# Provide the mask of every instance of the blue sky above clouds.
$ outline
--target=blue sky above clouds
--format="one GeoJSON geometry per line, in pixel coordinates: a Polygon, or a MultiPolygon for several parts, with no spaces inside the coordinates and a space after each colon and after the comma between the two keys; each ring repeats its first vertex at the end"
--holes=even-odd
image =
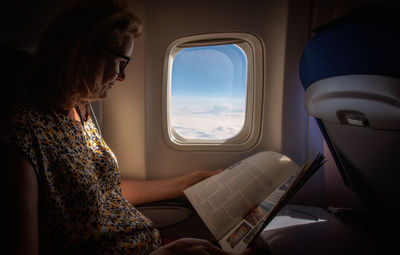
{"type": "Polygon", "coordinates": [[[244,52],[238,47],[234,45],[220,45],[218,46],[195,47],[182,49],[174,58],[172,69],[171,90],[171,122],[176,132],[185,138],[194,139],[227,139],[237,134],[243,126],[245,109],[247,72],[247,61],[244,52]]]}

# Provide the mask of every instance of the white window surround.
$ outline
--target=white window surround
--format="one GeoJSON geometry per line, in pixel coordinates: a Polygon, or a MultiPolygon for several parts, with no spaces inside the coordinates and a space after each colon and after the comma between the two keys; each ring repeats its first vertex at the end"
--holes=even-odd
{"type": "Polygon", "coordinates": [[[260,39],[254,35],[249,33],[238,32],[236,33],[218,33],[189,36],[177,39],[171,43],[165,51],[163,71],[162,98],[162,115],[164,139],[169,146],[177,150],[184,151],[245,151],[250,149],[257,144],[260,138],[262,121],[264,70],[264,46],[260,39]],[[248,64],[247,77],[247,88],[245,118],[244,124],[242,130],[234,137],[227,139],[187,139],[180,136],[170,124],[170,111],[171,89],[172,66],[174,58],[182,48],[218,45],[223,45],[225,44],[234,44],[241,48],[246,55],[248,64]]]}

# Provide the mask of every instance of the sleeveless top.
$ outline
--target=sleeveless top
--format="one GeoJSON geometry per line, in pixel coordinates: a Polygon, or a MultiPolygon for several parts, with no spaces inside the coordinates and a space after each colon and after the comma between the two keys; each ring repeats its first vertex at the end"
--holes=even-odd
{"type": "Polygon", "coordinates": [[[16,145],[18,149],[31,164],[36,174],[38,182],[39,200],[38,204],[39,214],[39,254],[147,254],[159,247],[161,243],[159,233],[155,228],[153,223],[132,206],[121,194],[120,181],[117,162],[113,153],[99,134],[90,117],[83,124],[53,110],[34,106],[18,106],[8,112],[0,127],[0,137],[2,142],[16,145]]]}

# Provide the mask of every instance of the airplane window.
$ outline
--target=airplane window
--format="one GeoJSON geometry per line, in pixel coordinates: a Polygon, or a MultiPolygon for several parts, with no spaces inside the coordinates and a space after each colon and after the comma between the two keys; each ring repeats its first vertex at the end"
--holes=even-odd
{"type": "Polygon", "coordinates": [[[263,50],[261,42],[254,36],[242,33],[234,34],[217,34],[193,36],[179,39],[170,44],[165,56],[163,96],[163,115],[164,135],[168,144],[179,150],[227,150],[232,151],[248,149],[255,144],[258,139],[261,121],[263,66],[263,50]]]}
{"type": "Polygon", "coordinates": [[[170,117],[171,125],[178,135],[185,139],[197,139],[204,140],[227,139],[234,137],[242,130],[245,118],[247,75],[247,59],[245,54],[241,48],[234,44],[223,45],[185,48],[179,51],[175,57],[172,64],[171,90],[170,107],[170,117]]]}

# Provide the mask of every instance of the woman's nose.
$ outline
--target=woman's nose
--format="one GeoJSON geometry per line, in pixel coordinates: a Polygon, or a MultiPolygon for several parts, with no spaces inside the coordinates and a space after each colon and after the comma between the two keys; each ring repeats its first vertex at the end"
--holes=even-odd
{"type": "Polygon", "coordinates": [[[124,81],[125,79],[125,70],[123,71],[122,72],[118,74],[117,80],[120,81],[124,81]]]}

